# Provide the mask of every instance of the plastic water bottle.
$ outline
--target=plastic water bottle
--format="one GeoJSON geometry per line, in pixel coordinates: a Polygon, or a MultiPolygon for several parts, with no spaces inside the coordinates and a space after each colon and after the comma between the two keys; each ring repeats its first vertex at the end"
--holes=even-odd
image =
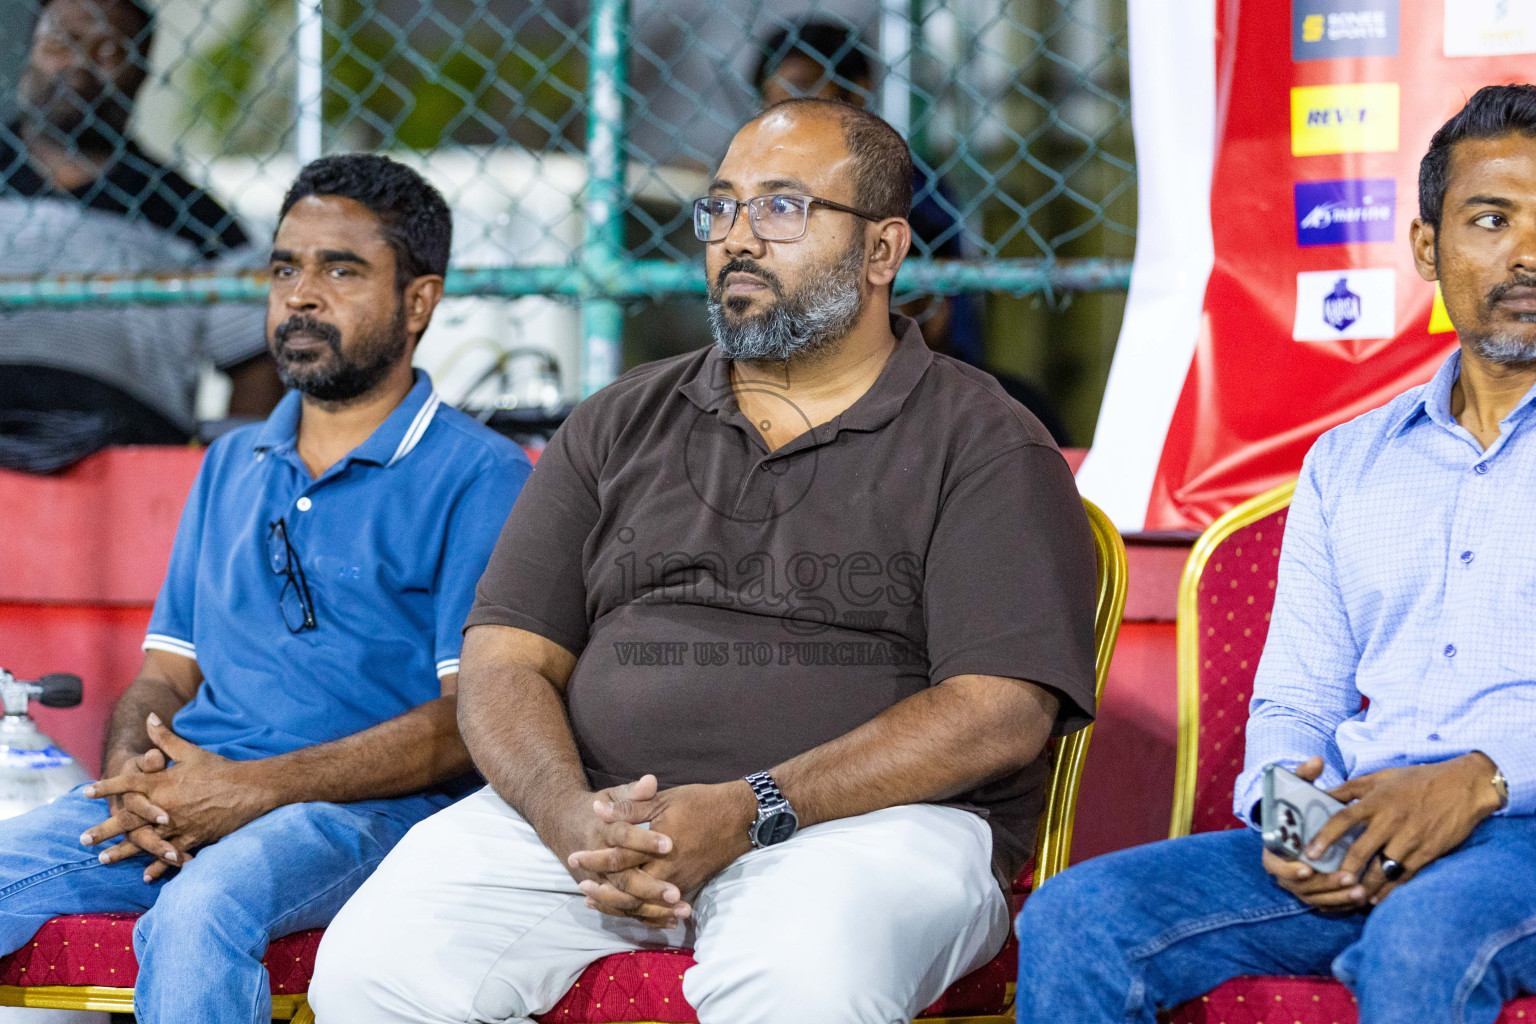
{"type": "Polygon", "coordinates": [[[82,685],[78,675],[50,674],[35,682],[17,679],[10,673],[0,668],[0,697],[3,701],[4,713],[0,720],[0,819],[10,818],[49,802],[87,780],[87,775],[76,762],[39,729],[28,713],[29,702],[35,698],[46,706],[62,708],[77,706],[81,701],[82,685]]]}
{"type": "MultiPolygon", "coordinates": [[[[39,729],[28,713],[29,702],[35,698],[47,707],[69,708],[81,703],[82,683],[78,676],[52,673],[36,681],[20,680],[0,668],[0,696],[5,714],[0,719],[0,820],[16,816],[52,800],[88,780],[84,770],[39,729]]],[[[109,1024],[110,1014],[0,1007],[0,1024],[109,1024]]]]}

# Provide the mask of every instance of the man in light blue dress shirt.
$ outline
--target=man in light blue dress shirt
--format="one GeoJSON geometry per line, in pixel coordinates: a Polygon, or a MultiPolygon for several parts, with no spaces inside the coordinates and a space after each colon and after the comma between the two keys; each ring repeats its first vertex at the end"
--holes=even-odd
{"type": "Polygon", "coordinates": [[[1354,991],[1362,1024],[1495,1021],[1505,1000],[1536,987],[1536,86],[1485,87],[1436,134],[1420,168],[1420,214],[1410,234],[1420,275],[1439,282],[1461,343],[1430,382],[1322,436],[1306,459],[1287,521],[1271,628],[1256,680],[1234,810],[1251,828],[1192,836],[1108,855],[1070,870],[1042,887],[1020,917],[1019,1021],[1145,1021],[1238,975],[1334,975],[1354,991]],[[1291,768],[1349,804],[1315,837],[1313,857],[1355,825],[1365,828],[1337,872],[1322,873],[1264,850],[1256,826],[1263,771],[1271,763],[1291,768]]]}

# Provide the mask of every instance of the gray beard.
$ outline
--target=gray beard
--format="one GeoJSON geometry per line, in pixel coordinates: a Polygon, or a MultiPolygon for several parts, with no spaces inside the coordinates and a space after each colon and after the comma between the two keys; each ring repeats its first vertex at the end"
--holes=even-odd
{"type": "Polygon", "coordinates": [[[1536,341],[1529,341],[1507,334],[1495,333],[1470,340],[1470,348],[1479,358],[1497,365],[1523,364],[1536,362],[1536,341]]]}
{"type": "Polygon", "coordinates": [[[862,234],[826,271],[796,293],[780,297],[772,306],[757,316],[733,320],[727,317],[718,289],[711,289],[706,303],[714,342],[728,359],[747,362],[782,362],[819,353],[848,335],[863,314],[864,304],[859,287],[865,266],[862,234]]]}

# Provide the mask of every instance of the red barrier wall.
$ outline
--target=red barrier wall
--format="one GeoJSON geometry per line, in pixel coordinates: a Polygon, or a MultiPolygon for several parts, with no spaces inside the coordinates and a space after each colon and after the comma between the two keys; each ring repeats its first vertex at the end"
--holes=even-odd
{"type": "Polygon", "coordinates": [[[93,773],[97,772],[107,716],[113,703],[134,677],[141,659],[139,648],[167,561],[182,506],[201,461],[202,450],[190,448],[118,448],[101,453],[56,476],[43,477],[0,471],[0,665],[28,679],[50,671],[75,672],[84,679],[84,702],[75,709],[33,708],[40,727],[93,773]]]}
{"type": "MultiPolygon", "coordinates": [[[[202,450],[189,448],[126,448],[104,451],[58,477],[36,477],[0,471],[0,665],[30,679],[49,671],[74,671],[85,680],[85,701],[73,710],[33,708],[40,726],[93,773],[97,772],[108,712],[137,671],[141,658],[139,647],[168,558],[181,508],[201,460],[202,450]]],[[[1165,836],[1170,810],[1176,724],[1173,683],[1175,596],[1187,546],[1132,538],[1128,545],[1131,574],[1126,616],[1085,772],[1074,843],[1074,860],[1165,836]]],[[[1068,459],[1075,468],[1083,453],[1071,452],[1068,459]]]]}

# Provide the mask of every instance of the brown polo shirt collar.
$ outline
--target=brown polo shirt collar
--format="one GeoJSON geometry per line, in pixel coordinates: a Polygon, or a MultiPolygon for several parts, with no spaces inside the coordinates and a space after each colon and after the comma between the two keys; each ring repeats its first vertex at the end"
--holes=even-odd
{"type": "MultiPolygon", "coordinates": [[[[854,404],[834,419],[811,430],[775,451],[772,456],[785,455],[834,440],[840,430],[875,431],[891,423],[934,359],[915,320],[900,314],[891,314],[891,328],[898,341],[875,382],[854,404]]],[[[679,384],[677,390],[702,410],[743,428],[748,426],[738,407],[730,381],[731,362],[717,347],[712,346],[694,374],[679,384]]],[[[754,430],[745,430],[748,435],[761,444],[760,435],[754,430]]]]}

